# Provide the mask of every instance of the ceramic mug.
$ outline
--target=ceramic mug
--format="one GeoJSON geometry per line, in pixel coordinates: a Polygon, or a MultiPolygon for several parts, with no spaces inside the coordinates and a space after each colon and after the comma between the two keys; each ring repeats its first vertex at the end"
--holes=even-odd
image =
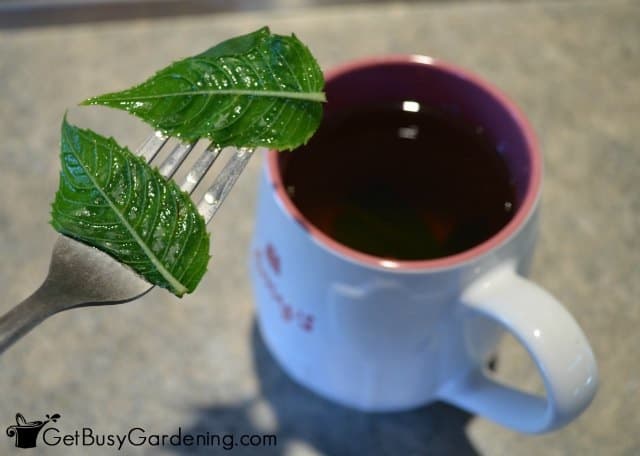
{"type": "Polygon", "coordinates": [[[536,238],[542,178],[542,159],[533,131],[520,111],[498,90],[465,70],[424,56],[395,56],[352,62],[327,74],[325,116],[374,101],[414,100],[438,108],[454,110],[467,121],[485,128],[504,158],[516,188],[517,210],[510,222],[489,239],[462,253],[432,260],[416,261],[393,261],[359,252],[334,240],[313,226],[295,206],[283,187],[281,171],[283,152],[268,151],[263,169],[250,262],[259,327],[267,347],[289,376],[326,398],[365,411],[399,411],[442,400],[521,432],[538,433],[553,430],[576,418],[590,403],[597,389],[598,375],[594,354],[577,322],[554,297],[526,277],[536,238]],[[543,398],[495,382],[484,367],[506,330],[524,346],[536,365],[547,392],[543,398]]]}

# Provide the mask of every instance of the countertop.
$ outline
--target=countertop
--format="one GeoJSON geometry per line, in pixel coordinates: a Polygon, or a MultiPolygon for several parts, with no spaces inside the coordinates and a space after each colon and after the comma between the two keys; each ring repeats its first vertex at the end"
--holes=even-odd
{"type": "MultiPolygon", "coordinates": [[[[296,33],[313,51],[324,69],[356,57],[395,53],[422,53],[464,66],[500,87],[522,107],[539,135],[546,162],[541,231],[531,277],[558,297],[575,316],[593,345],[601,372],[601,386],[593,403],[579,419],[555,433],[526,437],[441,403],[403,413],[363,414],[329,403],[290,381],[267,352],[256,329],[247,265],[261,155],[254,158],[215,220],[210,268],[196,292],[180,300],[163,290],[154,290],[140,300],[123,305],[73,310],[51,317],[0,357],[0,427],[14,424],[17,411],[30,420],[43,419],[45,414],[62,414],[57,426],[63,433],[89,427],[100,433],[122,433],[139,426],[150,433],[195,432],[277,435],[277,447],[234,447],[232,454],[299,455],[346,455],[350,454],[623,455],[640,454],[640,305],[640,244],[636,238],[640,227],[640,6],[636,1],[496,2],[362,5],[281,12],[255,12],[0,31],[0,253],[1,313],[28,296],[44,278],[56,233],[48,224],[49,206],[58,184],[58,148],[60,123],[66,108],[71,121],[94,127],[135,148],[149,128],[128,116],[95,108],[73,108],[74,104],[88,96],[126,87],[173,60],[202,51],[216,42],[269,24],[276,33],[296,33]]],[[[129,447],[119,452],[112,447],[40,447],[29,452],[13,448],[13,440],[1,432],[0,454],[186,454],[198,450],[193,447],[129,447]]],[[[536,373],[518,345],[508,338],[499,348],[498,375],[509,382],[536,389],[536,373]]],[[[228,453],[221,447],[214,454],[228,453]]]]}

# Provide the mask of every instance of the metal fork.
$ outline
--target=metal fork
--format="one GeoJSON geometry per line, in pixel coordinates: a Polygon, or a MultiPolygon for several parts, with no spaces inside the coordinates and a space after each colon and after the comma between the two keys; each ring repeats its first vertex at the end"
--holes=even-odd
{"type": "MultiPolygon", "coordinates": [[[[31,295],[0,318],[0,353],[49,316],[72,308],[129,302],[147,293],[154,287],[130,269],[100,250],[60,234],[54,245],[48,274],[41,286],[31,295]]],[[[254,149],[240,148],[232,156],[198,203],[198,210],[208,224],[226,197],[253,154],[254,149]]],[[[191,194],[201,182],[223,149],[210,145],[197,160],[180,186],[182,190],[191,194]]],[[[174,147],[158,168],[162,176],[169,179],[174,175],[196,144],[180,144],[174,147]]],[[[168,142],[168,137],[154,131],[144,142],[136,152],[150,164],[168,142]]]]}

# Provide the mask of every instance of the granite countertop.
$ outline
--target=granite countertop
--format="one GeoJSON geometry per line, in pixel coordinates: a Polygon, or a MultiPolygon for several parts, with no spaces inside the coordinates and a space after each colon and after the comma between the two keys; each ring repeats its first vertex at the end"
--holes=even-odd
{"type": "MultiPolygon", "coordinates": [[[[640,367],[638,361],[640,314],[640,248],[636,238],[640,225],[640,84],[640,5],[635,1],[604,2],[475,2],[335,7],[284,13],[248,13],[0,31],[0,178],[4,196],[0,203],[0,286],[3,291],[0,312],[8,310],[37,287],[45,275],[55,234],[48,224],[50,202],[57,187],[59,126],[65,109],[91,95],[125,87],[172,60],[198,52],[223,39],[269,24],[276,33],[295,32],[310,46],[324,68],[357,57],[388,53],[423,53],[462,65],[498,85],[525,109],[539,135],[546,162],[541,234],[531,276],[565,303],[587,333],[600,363],[601,385],[595,401],[579,419],[560,431],[541,436],[524,436],[441,403],[404,413],[366,415],[329,403],[291,382],[269,356],[256,330],[246,264],[261,157],[256,156],[216,218],[210,269],[196,293],[180,300],[158,289],[138,301],[119,306],[73,310],[49,319],[0,357],[0,426],[13,425],[16,411],[33,421],[55,412],[63,415],[57,427],[66,432],[88,426],[101,433],[122,433],[137,425],[152,433],[192,432],[277,434],[276,448],[234,448],[233,454],[299,455],[386,454],[485,454],[489,455],[640,454],[640,367]]],[[[148,128],[129,116],[96,108],[70,109],[69,119],[118,137],[120,141],[135,147],[148,128]]],[[[532,365],[509,338],[500,346],[499,377],[535,390],[537,380],[532,365]]],[[[56,447],[34,449],[30,454],[116,454],[115,448],[56,447]]],[[[187,454],[192,447],[128,448],[119,454],[187,454]]],[[[22,454],[4,434],[0,439],[0,454],[22,454]]]]}

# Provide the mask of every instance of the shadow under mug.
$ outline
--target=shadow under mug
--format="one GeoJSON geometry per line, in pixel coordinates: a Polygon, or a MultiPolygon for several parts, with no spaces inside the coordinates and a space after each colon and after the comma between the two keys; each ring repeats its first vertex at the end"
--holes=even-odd
{"type": "Polygon", "coordinates": [[[464,252],[439,259],[419,261],[392,261],[359,252],[335,241],[312,225],[295,206],[284,189],[281,172],[288,153],[268,152],[262,175],[250,262],[260,331],[269,350],[292,378],[328,399],[365,411],[406,410],[441,399],[520,432],[539,433],[559,428],[574,419],[590,404],[598,385],[597,365],[590,345],[575,320],[553,296],[526,278],[536,238],[543,161],[533,131],[520,111],[500,91],[463,69],[423,56],[391,56],[352,62],[327,73],[325,116],[369,103],[411,100],[455,113],[470,124],[482,126],[503,157],[516,186],[517,211],[507,225],[489,239],[464,252]],[[504,331],[508,331],[523,345],[535,363],[546,389],[546,396],[536,396],[496,382],[484,369],[504,331]]]}

